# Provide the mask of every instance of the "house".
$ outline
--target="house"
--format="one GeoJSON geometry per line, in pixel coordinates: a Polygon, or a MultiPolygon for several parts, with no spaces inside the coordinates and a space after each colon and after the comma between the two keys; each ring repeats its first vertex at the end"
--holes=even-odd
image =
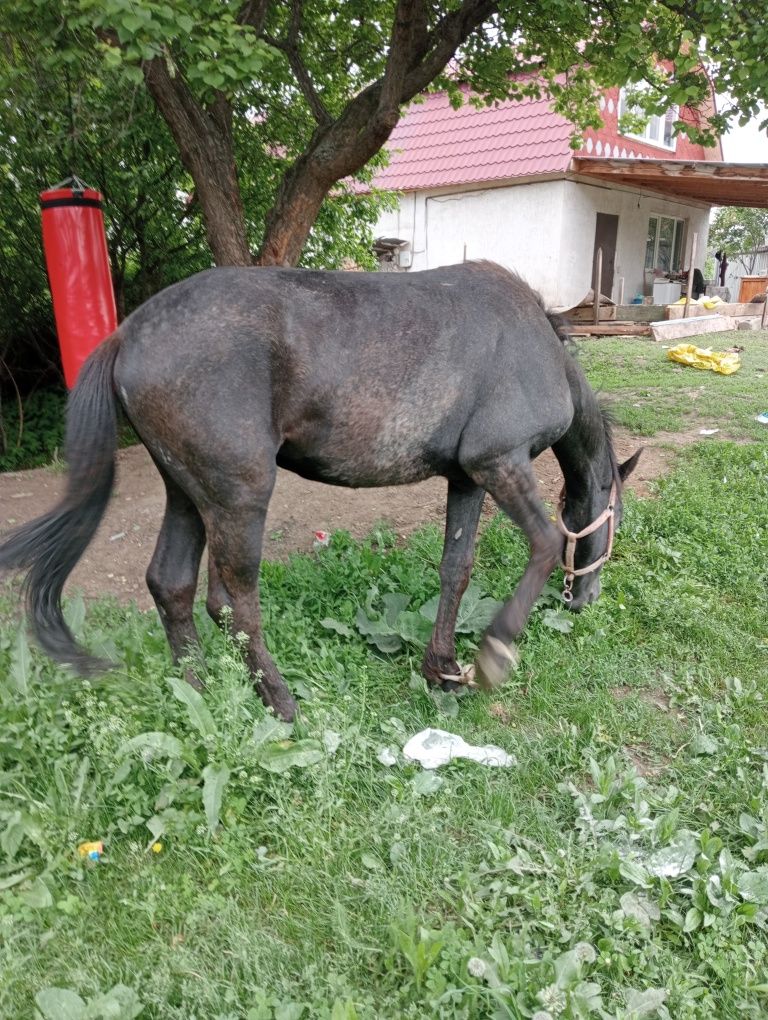
{"type": "MultiPolygon", "coordinates": [[[[602,250],[601,292],[616,301],[631,302],[636,296],[653,294],[654,281],[687,271],[692,240],[696,235],[695,268],[704,269],[711,206],[731,204],[768,207],[768,166],[723,163],[720,145],[707,149],[671,132],[677,111],[651,118],[642,136],[620,133],[619,117],[629,103],[624,90],[612,89],[601,98],[603,127],[587,131],[580,151],[570,149],[571,123],[550,109],[547,99],[499,102],[491,106],[452,108],[445,93],[432,93],[408,109],[388,141],[390,163],[375,176],[373,186],[402,193],[398,208],[383,213],[377,225],[379,256],[387,268],[415,271],[477,258],[491,259],[520,273],[552,307],[569,308],[581,301],[593,285],[597,248],[602,250]]],[[[689,120],[701,115],[685,109],[680,116],[689,120]]],[[[667,301],[675,287],[660,296],[667,301]]]]}

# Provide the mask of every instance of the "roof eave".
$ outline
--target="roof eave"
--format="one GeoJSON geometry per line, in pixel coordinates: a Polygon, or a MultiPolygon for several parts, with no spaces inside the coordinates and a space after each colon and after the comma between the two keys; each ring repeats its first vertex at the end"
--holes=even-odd
{"type": "Polygon", "coordinates": [[[593,183],[597,182],[660,194],[676,200],[711,206],[733,205],[768,209],[768,165],[708,161],[633,158],[588,157],[576,156],[571,159],[569,176],[593,183]]]}

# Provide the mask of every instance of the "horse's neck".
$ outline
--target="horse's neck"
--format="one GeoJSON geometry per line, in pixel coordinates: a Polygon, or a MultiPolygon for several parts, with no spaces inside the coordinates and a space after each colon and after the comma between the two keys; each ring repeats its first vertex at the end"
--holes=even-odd
{"type": "Polygon", "coordinates": [[[574,416],[570,427],[561,439],[552,447],[563,473],[568,500],[580,503],[593,500],[606,484],[610,484],[612,469],[609,443],[600,409],[596,398],[579,367],[573,363],[568,374],[574,410],[574,416]]]}

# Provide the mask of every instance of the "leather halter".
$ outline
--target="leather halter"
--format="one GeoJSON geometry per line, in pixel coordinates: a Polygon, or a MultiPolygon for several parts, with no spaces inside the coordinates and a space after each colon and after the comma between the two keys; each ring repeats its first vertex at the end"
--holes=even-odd
{"type": "Polygon", "coordinates": [[[614,478],[611,488],[607,507],[593,522],[577,533],[570,531],[566,526],[562,516],[565,505],[566,494],[565,485],[561,491],[555,524],[566,539],[565,547],[561,564],[565,573],[563,598],[567,604],[573,600],[572,587],[574,578],[597,570],[610,558],[615,532],[615,505],[617,497],[617,484],[614,478]],[[584,568],[575,569],[575,554],[577,540],[593,533],[608,521],[608,540],[606,549],[603,555],[584,568]]]}

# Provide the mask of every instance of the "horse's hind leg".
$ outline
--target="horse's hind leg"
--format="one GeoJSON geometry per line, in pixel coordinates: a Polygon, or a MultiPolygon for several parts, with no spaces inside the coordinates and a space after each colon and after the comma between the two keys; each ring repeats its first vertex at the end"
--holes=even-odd
{"type": "Polygon", "coordinates": [[[539,495],[530,460],[521,456],[520,459],[509,459],[474,473],[473,478],[487,489],[499,505],[525,533],[530,545],[530,557],[523,575],[513,595],[501,609],[486,632],[477,657],[477,680],[485,687],[495,687],[503,683],[515,658],[513,642],[524,628],[533,606],[559,559],[563,548],[563,537],[549,518],[539,495]]]}
{"type": "MultiPolygon", "coordinates": [[[[147,584],[154,599],[169,642],[174,662],[178,661],[191,650],[198,647],[199,640],[193,620],[193,605],[196,592],[199,566],[206,538],[202,519],[195,505],[183,491],[165,472],[161,471],[166,487],[166,510],[153,556],[146,575],[147,584]]],[[[195,686],[201,686],[189,671],[186,678],[195,686]]]]}
{"type": "Polygon", "coordinates": [[[268,485],[256,492],[245,491],[225,509],[218,507],[205,514],[211,557],[215,565],[215,574],[232,608],[232,633],[244,632],[250,638],[245,657],[254,676],[254,683],[264,703],[287,721],[294,717],[297,705],[270,656],[263,639],[259,598],[259,574],[264,526],[269,498],[274,480],[274,471],[268,485]]]}
{"type": "Polygon", "coordinates": [[[484,496],[483,490],[471,483],[462,484],[449,481],[444,544],[440,568],[440,597],[434,629],[423,660],[422,672],[428,681],[451,691],[461,685],[449,678],[460,676],[461,672],[455,658],[455,625],[461,599],[469,583],[474,557],[475,538],[484,496]]]}
{"type": "Polygon", "coordinates": [[[206,604],[207,611],[212,620],[221,628],[224,624],[224,617],[221,611],[226,608],[231,609],[231,600],[221,579],[214,558],[209,554],[208,561],[208,584],[206,604]]]}

